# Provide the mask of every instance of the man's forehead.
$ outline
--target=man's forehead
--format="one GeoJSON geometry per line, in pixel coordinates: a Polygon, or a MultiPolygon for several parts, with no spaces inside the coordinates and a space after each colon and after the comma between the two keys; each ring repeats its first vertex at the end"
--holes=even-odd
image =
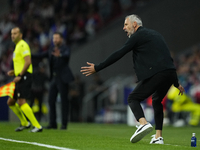
{"type": "Polygon", "coordinates": [[[19,28],[14,28],[10,31],[13,32],[19,32],[19,28]]]}
{"type": "Polygon", "coordinates": [[[129,23],[130,22],[129,18],[126,18],[125,21],[125,23],[129,23]]]}
{"type": "Polygon", "coordinates": [[[59,37],[60,39],[60,35],[58,34],[54,34],[53,37],[59,37]]]}

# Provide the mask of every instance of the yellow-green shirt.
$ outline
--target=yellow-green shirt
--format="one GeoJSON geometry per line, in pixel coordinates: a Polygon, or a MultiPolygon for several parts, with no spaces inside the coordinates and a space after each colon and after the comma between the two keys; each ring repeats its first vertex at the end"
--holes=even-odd
{"type": "MultiPolygon", "coordinates": [[[[15,76],[17,76],[22,72],[25,62],[24,57],[26,56],[30,56],[31,58],[31,53],[29,45],[23,40],[20,40],[16,45],[15,49],[13,53],[13,58],[14,68],[15,76]]],[[[27,72],[32,73],[33,71],[32,64],[30,64],[29,69],[28,67],[27,72]]]]}

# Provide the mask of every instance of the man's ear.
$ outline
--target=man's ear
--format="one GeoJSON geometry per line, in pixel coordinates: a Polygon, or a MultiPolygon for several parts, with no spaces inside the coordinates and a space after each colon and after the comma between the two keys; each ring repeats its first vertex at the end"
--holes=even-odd
{"type": "Polygon", "coordinates": [[[23,38],[23,34],[21,32],[20,36],[21,40],[23,38]]]}
{"type": "Polygon", "coordinates": [[[136,28],[137,26],[137,22],[135,20],[133,23],[133,27],[136,28]]]}

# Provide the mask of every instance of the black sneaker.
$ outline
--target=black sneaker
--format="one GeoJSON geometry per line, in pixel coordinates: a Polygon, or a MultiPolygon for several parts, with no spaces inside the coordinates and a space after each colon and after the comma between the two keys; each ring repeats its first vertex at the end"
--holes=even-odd
{"type": "Polygon", "coordinates": [[[37,132],[42,132],[43,128],[42,127],[40,128],[35,127],[31,130],[29,131],[34,133],[37,132]]]}
{"type": "Polygon", "coordinates": [[[57,126],[47,125],[49,126],[44,127],[44,129],[57,129],[57,126]]]}
{"type": "Polygon", "coordinates": [[[66,130],[68,128],[66,126],[62,125],[60,128],[60,130],[66,130]]]}
{"type": "Polygon", "coordinates": [[[29,121],[27,126],[23,126],[21,125],[17,128],[15,130],[16,132],[23,131],[23,129],[27,129],[31,127],[31,125],[29,121]]]}

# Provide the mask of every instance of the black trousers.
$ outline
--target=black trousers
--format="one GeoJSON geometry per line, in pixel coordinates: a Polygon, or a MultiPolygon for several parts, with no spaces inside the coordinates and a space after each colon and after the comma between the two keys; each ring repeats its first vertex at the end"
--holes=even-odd
{"type": "Polygon", "coordinates": [[[36,91],[32,90],[32,94],[30,95],[32,95],[30,99],[30,105],[31,109],[34,103],[35,98],[37,98],[39,103],[39,112],[35,114],[36,117],[38,121],[41,121],[42,115],[42,106],[44,94],[44,90],[38,91],[36,91]]]}
{"type": "Polygon", "coordinates": [[[139,82],[137,86],[135,88],[131,93],[128,98],[128,103],[137,121],[139,121],[139,119],[143,117],[145,118],[144,113],[140,104],[140,102],[152,95],[152,105],[154,110],[155,128],[157,130],[162,130],[163,124],[163,106],[161,102],[167,93],[169,89],[176,79],[177,77],[176,71],[174,70],[167,70],[160,72],[149,78],[139,82]]]}
{"type": "Polygon", "coordinates": [[[58,93],[60,94],[61,100],[61,114],[62,114],[61,118],[62,126],[66,126],[67,127],[69,115],[69,108],[68,91],[68,84],[63,82],[59,77],[54,77],[51,82],[50,84],[49,95],[49,99],[48,99],[50,111],[50,120],[49,125],[56,126],[57,126],[56,119],[56,102],[58,93]]]}

